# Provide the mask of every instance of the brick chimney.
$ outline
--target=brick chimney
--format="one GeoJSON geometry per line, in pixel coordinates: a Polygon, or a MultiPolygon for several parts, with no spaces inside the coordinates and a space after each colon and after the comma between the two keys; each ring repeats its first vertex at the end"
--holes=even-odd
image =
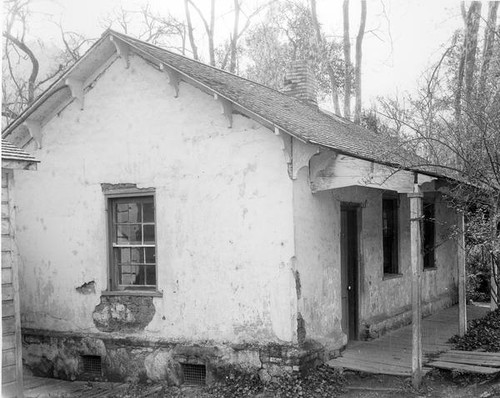
{"type": "Polygon", "coordinates": [[[285,73],[283,93],[297,98],[311,105],[317,106],[317,90],[315,77],[307,60],[294,60],[286,70],[285,73]]]}

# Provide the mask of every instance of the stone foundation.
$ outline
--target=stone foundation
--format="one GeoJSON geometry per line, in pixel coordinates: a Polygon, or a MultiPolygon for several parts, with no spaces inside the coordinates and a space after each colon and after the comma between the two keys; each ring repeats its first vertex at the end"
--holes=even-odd
{"type": "MultiPolygon", "coordinates": [[[[361,323],[360,334],[360,339],[365,340],[379,337],[391,331],[407,325],[411,323],[412,315],[411,306],[404,306],[399,313],[393,314],[389,317],[375,317],[361,323]]],[[[424,317],[430,315],[435,312],[449,307],[457,303],[458,298],[456,293],[452,295],[446,294],[431,302],[422,303],[422,316],[424,317]]]]}
{"type": "Polygon", "coordinates": [[[269,381],[274,377],[293,372],[306,372],[325,361],[325,350],[320,344],[308,341],[299,346],[275,344],[262,345],[252,344],[185,344],[176,342],[150,341],[135,337],[118,337],[103,333],[89,334],[70,333],[25,329],[23,333],[23,363],[37,376],[52,377],[70,380],[140,381],[166,382],[170,385],[181,385],[184,381],[182,364],[204,365],[206,369],[206,379],[207,385],[214,380],[219,380],[236,373],[249,373],[258,374],[263,381],[269,381]],[[89,373],[85,370],[84,357],[100,358],[102,371],[89,373]]]}

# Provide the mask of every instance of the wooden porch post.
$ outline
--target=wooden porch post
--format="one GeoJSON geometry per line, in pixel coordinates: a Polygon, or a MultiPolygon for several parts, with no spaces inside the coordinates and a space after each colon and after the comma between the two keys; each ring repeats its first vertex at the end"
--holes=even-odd
{"type": "Polygon", "coordinates": [[[422,380],[422,352],[421,319],[421,282],[422,264],[421,231],[422,201],[423,195],[420,191],[418,184],[418,174],[415,174],[414,192],[408,194],[410,201],[410,231],[411,253],[412,287],[412,383],[414,388],[419,388],[422,380]]]}
{"type": "Polygon", "coordinates": [[[463,213],[459,213],[457,222],[458,229],[457,246],[457,255],[458,277],[459,324],[459,335],[463,336],[467,330],[466,298],[466,282],[465,239],[464,217],[463,213]]]}

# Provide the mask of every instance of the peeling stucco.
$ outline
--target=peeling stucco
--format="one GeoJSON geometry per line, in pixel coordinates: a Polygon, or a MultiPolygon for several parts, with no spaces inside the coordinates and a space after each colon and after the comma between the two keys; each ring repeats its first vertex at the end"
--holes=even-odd
{"type": "Polygon", "coordinates": [[[76,291],[82,294],[94,294],[95,292],[95,281],[91,281],[85,283],[80,286],[76,287],[76,291]]]}
{"type": "Polygon", "coordinates": [[[147,325],[151,322],[155,313],[155,308],[152,297],[130,296],[102,296],[100,304],[96,306],[93,315],[94,324],[98,330],[106,332],[118,332],[137,331],[144,330],[147,325]]]}

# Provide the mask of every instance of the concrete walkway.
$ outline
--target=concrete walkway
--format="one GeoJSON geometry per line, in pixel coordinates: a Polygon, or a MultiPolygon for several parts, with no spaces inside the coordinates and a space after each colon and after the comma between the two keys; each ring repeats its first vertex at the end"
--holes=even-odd
{"type": "MultiPolygon", "coordinates": [[[[327,362],[329,366],[372,373],[405,376],[411,376],[411,342],[412,330],[410,325],[388,333],[380,338],[369,341],[354,341],[350,343],[340,357],[327,362]]],[[[458,333],[458,306],[456,305],[422,319],[422,341],[424,366],[434,354],[450,350],[452,347],[447,342],[449,338],[458,333]]],[[[466,307],[468,320],[480,318],[488,312],[489,308],[470,305],[466,307]]]]}

